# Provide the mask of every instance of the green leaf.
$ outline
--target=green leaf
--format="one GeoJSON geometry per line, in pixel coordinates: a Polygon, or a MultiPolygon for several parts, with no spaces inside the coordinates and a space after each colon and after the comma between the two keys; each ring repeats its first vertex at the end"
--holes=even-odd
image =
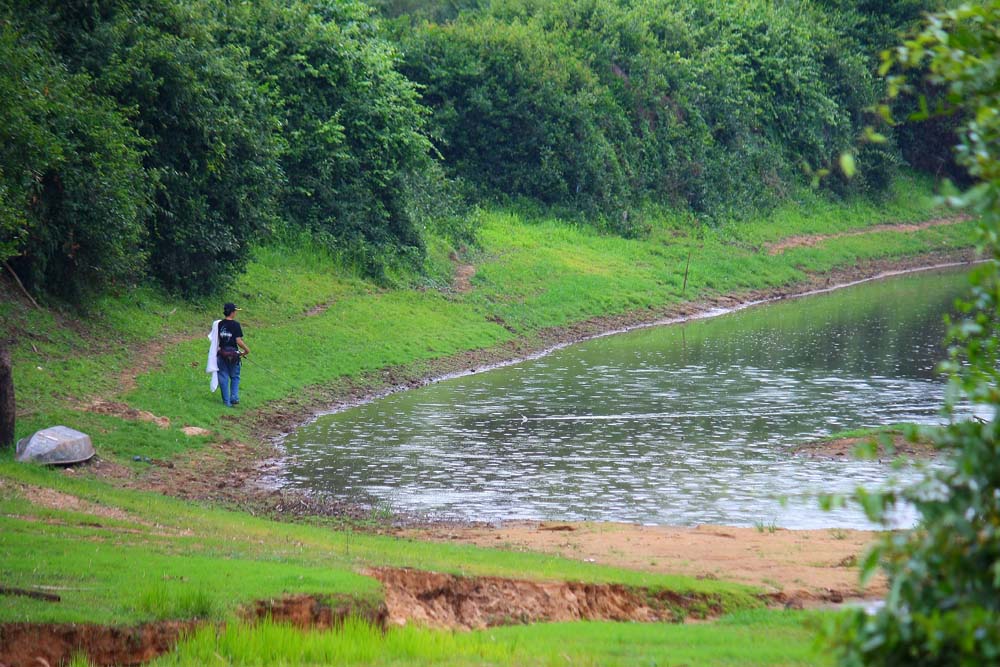
{"type": "Polygon", "coordinates": [[[847,178],[853,178],[856,173],[856,166],[855,159],[852,153],[846,151],[840,155],[839,162],[841,170],[847,178]]]}
{"type": "Polygon", "coordinates": [[[883,554],[884,548],[880,545],[876,545],[868,550],[860,565],[860,587],[866,586],[876,572],[883,554]]]}

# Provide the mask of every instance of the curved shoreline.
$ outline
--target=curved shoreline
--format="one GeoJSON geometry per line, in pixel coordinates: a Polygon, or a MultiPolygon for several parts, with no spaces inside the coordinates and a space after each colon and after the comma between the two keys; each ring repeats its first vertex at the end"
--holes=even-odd
{"type": "MultiPolygon", "coordinates": [[[[576,343],[653,326],[664,326],[717,316],[776,301],[824,293],[871,281],[912,273],[973,265],[978,260],[972,248],[954,252],[925,254],[857,264],[809,277],[797,284],[687,301],[662,308],[593,318],[572,325],[542,330],[489,349],[473,350],[425,363],[379,369],[359,378],[340,378],[246,415],[251,421],[252,442],[216,442],[169,467],[155,466],[139,480],[112,463],[98,462],[96,474],[118,478],[128,486],[161,492],[178,497],[221,502],[254,513],[265,513],[276,517],[323,516],[362,521],[371,517],[371,508],[317,494],[285,490],[276,480],[288,456],[283,447],[284,438],[296,429],[324,415],[340,412],[402,391],[532,360],[576,343]]],[[[449,524],[453,521],[429,521],[425,516],[394,516],[395,522],[406,525],[449,524]]]]}
{"type": "MultiPolygon", "coordinates": [[[[687,301],[661,310],[650,320],[646,316],[650,310],[594,318],[572,325],[545,330],[538,333],[542,346],[514,356],[504,356],[504,350],[512,345],[518,349],[527,341],[523,338],[493,349],[474,351],[432,361],[432,366],[447,366],[471,356],[490,356],[495,349],[499,358],[458,370],[431,371],[421,376],[409,377],[403,382],[365,394],[334,399],[326,409],[315,409],[290,428],[276,432],[260,431],[258,436],[278,445],[295,430],[323,416],[334,414],[410,389],[514,365],[541,358],[575,344],[653,327],[666,326],[713,318],[788,299],[795,299],[823,294],[871,282],[915,273],[971,266],[981,262],[963,250],[964,259],[911,266],[911,262],[928,256],[875,263],[876,272],[869,274],[865,268],[845,269],[813,277],[804,284],[749,292],[745,294],[724,295],[705,301],[687,301]],[[861,278],[855,271],[861,271],[861,278]]],[[[405,376],[405,367],[398,371],[405,376]]]]}

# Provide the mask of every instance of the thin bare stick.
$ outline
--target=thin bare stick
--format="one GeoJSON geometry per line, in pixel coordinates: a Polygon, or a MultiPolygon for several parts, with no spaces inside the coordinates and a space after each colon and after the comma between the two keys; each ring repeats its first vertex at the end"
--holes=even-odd
{"type": "Polygon", "coordinates": [[[56,602],[61,601],[61,597],[58,595],[32,590],[4,586],[0,586],[0,595],[14,595],[23,596],[45,601],[56,602]]]}
{"type": "Polygon", "coordinates": [[[690,248],[688,255],[684,274],[682,290],[683,295],[686,291],[686,287],[688,279],[688,273],[692,252],[690,248]]]}
{"type": "Polygon", "coordinates": [[[27,290],[13,269],[8,262],[4,261],[4,265],[13,277],[17,284],[25,295],[35,307],[36,309],[41,310],[41,308],[37,302],[33,298],[27,290]]]}

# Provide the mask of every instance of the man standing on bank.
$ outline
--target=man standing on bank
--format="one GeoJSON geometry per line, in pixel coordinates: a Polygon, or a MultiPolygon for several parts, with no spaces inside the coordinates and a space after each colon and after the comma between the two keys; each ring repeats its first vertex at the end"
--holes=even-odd
{"type": "Polygon", "coordinates": [[[243,333],[240,323],[234,319],[236,312],[240,310],[234,303],[226,303],[223,308],[224,318],[218,322],[218,379],[221,389],[223,402],[228,408],[239,404],[239,391],[241,360],[240,349],[243,356],[251,353],[243,341],[243,333]]]}

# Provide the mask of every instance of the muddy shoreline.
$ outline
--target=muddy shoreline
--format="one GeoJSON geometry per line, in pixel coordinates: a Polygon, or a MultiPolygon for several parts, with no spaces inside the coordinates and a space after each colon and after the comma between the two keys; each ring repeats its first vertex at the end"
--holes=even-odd
{"type": "MultiPolygon", "coordinates": [[[[332,414],[402,391],[453,378],[515,364],[579,342],[641,328],[679,323],[785,299],[811,295],[902,274],[970,265],[978,259],[972,249],[861,263],[811,277],[801,283],[777,288],[717,296],[658,309],[641,310],[618,315],[594,318],[569,326],[543,330],[493,348],[470,351],[425,363],[383,369],[355,379],[343,379],[311,388],[255,412],[226,416],[222,419],[247,419],[251,422],[252,442],[220,441],[168,465],[151,465],[148,471],[137,478],[133,470],[100,459],[91,467],[98,476],[116,478],[127,486],[151,490],[183,498],[218,502],[251,513],[292,520],[307,516],[373,523],[373,509],[320,495],[285,491],[275,483],[286,455],[281,444],[287,434],[323,415],[332,414]]],[[[386,529],[457,523],[426,516],[395,514],[386,529]]],[[[474,526],[478,522],[457,522],[474,526]]]]}

